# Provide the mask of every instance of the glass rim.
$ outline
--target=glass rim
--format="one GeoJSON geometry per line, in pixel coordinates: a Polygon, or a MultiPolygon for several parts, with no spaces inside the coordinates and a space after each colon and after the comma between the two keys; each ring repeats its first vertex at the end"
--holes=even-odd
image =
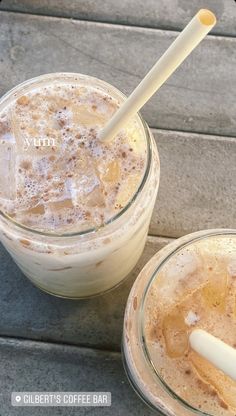
{"type": "MultiPolygon", "coordinates": [[[[77,232],[67,232],[61,233],[40,231],[16,221],[2,210],[0,208],[0,219],[2,218],[9,222],[14,226],[25,231],[41,236],[54,237],[71,237],[88,235],[97,233],[99,231],[106,228],[110,225],[114,223],[124,215],[137,199],[145,185],[150,171],[152,160],[152,145],[150,132],[147,124],[139,112],[135,114],[143,129],[142,135],[144,133],[147,146],[147,158],[145,170],[141,181],[135,193],[125,206],[119,212],[97,227],[93,227],[77,232]]],[[[56,72],[54,73],[48,73],[37,76],[24,81],[11,89],[0,98],[0,106],[3,104],[5,100],[9,99],[22,89],[27,86],[41,81],[45,81],[56,78],[77,77],[83,80],[89,79],[95,82],[100,81],[98,82],[108,89],[112,88],[119,97],[125,100],[128,97],[117,88],[107,82],[95,77],[88,75],[78,73],[66,72],[56,72]]]]}
{"type": "Polygon", "coordinates": [[[170,258],[174,255],[179,252],[185,247],[191,245],[195,242],[212,237],[217,236],[225,236],[229,235],[236,236],[236,229],[225,229],[212,229],[199,231],[188,234],[177,239],[179,243],[173,247],[173,249],[166,254],[163,259],[161,257],[159,262],[152,274],[146,286],[141,299],[139,314],[138,324],[139,328],[140,343],[146,362],[157,380],[159,384],[168,394],[185,408],[200,416],[216,416],[212,413],[208,413],[196,408],[190,404],[176,393],[160,375],[152,360],[149,350],[147,345],[146,338],[144,327],[144,311],[146,299],[153,282],[162,268],[170,258]]]}
{"type": "MultiPolygon", "coordinates": [[[[135,382],[127,362],[126,357],[124,350],[124,335],[123,333],[121,344],[121,355],[122,363],[124,368],[125,374],[131,386],[135,392],[145,405],[149,407],[152,410],[156,411],[156,407],[155,406],[148,398],[144,396],[137,382],[135,382]]],[[[163,410],[158,409],[159,416],[166,416],[163,410]]]]}

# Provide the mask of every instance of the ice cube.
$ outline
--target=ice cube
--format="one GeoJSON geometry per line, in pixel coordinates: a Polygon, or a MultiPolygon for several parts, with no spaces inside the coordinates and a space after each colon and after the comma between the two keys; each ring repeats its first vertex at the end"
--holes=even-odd
{"type": "Polygon", "coordinates": [[[102,96],[100,91],[99,93],[95,91],[93,93],[89,92],[89,98],[87,95],[87,102],[90,101],[92,109],[97,112],[103,115],[103,117],[107,119],[107,120],[111,118],[114,113],[118,108],[118,102],[109,96],[105,94],[103,95],[102,96]]]}
{"type": "Polygon", "coordinates": [[[137,190],[140,182],[140,175],[138,174],[133,174],[128,177],[127,177],[126,181],[122,183],[119,189],[116,199],[116,204],[120,209],[124,207],[129,201],[133,196],[137,190]]]}
{"type": "Polygon", "coordinates": [[[120,170],[119,163],[117,160],[113,160],[115,161],[110,162],[106,165],[105,172],[106,173],[102,175],[102,180],[106,182],[110,182],[117,183],[119,180],[120,174],[120,170]]]}
{"type": "Polygon", "coordinates": [[[195,291],[202,287],[206,284],[206,275],[203,266],[203,259],[195,247],[187,247],[174,255],[164,266],[160,274],[158,281],[158,295],[163,300],[163,304],[168,305],[174,305],[183,301],[185,297],[190,295],[195,291]]]}
{"type": "Polygon", "coordinates": [[[185,322],[183,314],[176,309],[164,317],[163,322],[162,330],[165,342],[167,353],[171,358],[175,358],[180,357],[184,355],[188,349],[188,341],[187,326],[185,322]]]}
{"type": "Polygon", "coordinates": [[[27,209],[29,210],[24,211],[24,215],[43,215],[45,211],[44,205],[43,204],[39,204],[34,207],[27,209]]]}
{"type": "MultiPolygon", "coordinates": [[[[183,280],[184,285],[193,286],[189,284],[193,281],[189,278],[196,273],[201,265],[201,260],[194,248],[190,247],[191,248],[186,249],[176,254],[166,268],[166,278],[169,280],[174,281],[176,285],[180,285],[183,280]]],[[[197,284],[194,282],[197,286],[199,283],[199,276],[197,284]]]]}
{"type": "Polygon", "coordinates": [[[83,152],[78,156],[76,173],[75,171],[72,177],[67,181],[68,187],[71,193],[73,201],[75,205],[80,203],[85,204],[86,202],[91,206],[99,205],[99,206],[103,205],[104,201],[103,192],[103,185],[101,181],[98,169],[96,163],[87,153],[83,152]]]}
{"type": "Polygon", "coordinates": [[[94,189],[100,186],[100,181],[98,177],[94,172],[90,171],[89,171],[85,174],[84,174],[77,178],[76,185],[77,192],[78,192],[84,195],[87,195],[94,191],[94,189]]]}
{"type": "Polygon", "coordinates": [[[133,118],[128,124],[125,129],[123,133],[123,137],[125,137],[125,141],[129,140],[128,141],[129,145],[133,150],[134,153],[138,155],[145,155],[146,149],[146,142],[143,140],[140,128],[136,125],[135,124],[133,118]]]}
{"type": "Polygon", "coordinates": [[[69,209],[74,207],[73,203],[71,199],[66,199],[64,200],[60,200],[52,202],[49,201],[47,205],[48,208],[54,213],[58,211],[65,210],[69,209]]]}
{"type": "Polygon", "coordinates": [[[103,189],[101,184],[97,176],[90,175],[86,175],[82,175],[81,177],[77,177],[72,180],[70,185],[72,198],[75,205],[81,204],[83,205],[87,205],[92,207],[97,206],[105,206],[105,201],[103,193],[103,189]]]}
{"type": "Polygon", "coordinates": [[[197,314],[190,310],[185,318],[185,323],[189,326],[195,325],[200,319],[200,318],[197,314]]]}
{"type": "MultiPolygon", "coordinates": [[[[183,355],[188,349],[188,334],[189,330],[192,325],[196,325],[201,322],[204,316],[205,312],[204,307],[202,299],[202,287],[194,289],[186,294],[184,294],[181,300],[169,309],[164,317],[163,322],[162,330],[165,340],[168,353],[171,357],[179,357],[183,355]]],[[[168,308],[166,302],[163,306],[164,308],[168,308]]]]}
{"type": "Polygon", "coordinates": [[[93,191],[89,193],[89,194],[86,198],[86,204],[90,207],[104,207],[105,205],[105,201],[103,193],[101,187],[96,187],[93,191]]]}
{"type": "Polygon", "coordinates": [[[219,270],[214,270],[214,271],[210,280],[208,284],[207,283],[203,289],[202,287],[202,296],[206,306],[210,308],[210,309],[214,309],[222,313],[225,311],[226,305],[226,301],[228,289],[227,284],[227,274],[221,272],[223,271],[219,270]]]}
{"type": "Polygon", "coordinates": [[[15,148],[13,143],[4,143],[0,141],[0,198],[7,200],[14,200],[16,196],[16,188],[15,179],[16,175],[15,168],[15,148]]]}
{"type": "Polygon", "coordinates": [[[86,105],[71,105],[70,108],[72,112],[73,116],[72,115],[73,123],[76,125],[93,126],[100,125],[104,125],[104,124],[106,120],[105,116],[103,114],[99,113],[91,107],[89,107],[86,105]]]}

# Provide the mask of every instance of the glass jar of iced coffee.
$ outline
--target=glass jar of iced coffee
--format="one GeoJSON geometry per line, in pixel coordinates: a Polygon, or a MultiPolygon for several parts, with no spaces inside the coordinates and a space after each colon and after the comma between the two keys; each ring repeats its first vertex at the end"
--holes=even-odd
{"type": "Polygon", "coordinates": [[[19,85],[4,96],[0,101],[0,235],[2,242],[24,274],[36,285],[45,291],[62,297],[79,298],[97,295],[117,285],[127,276],[138,260],[143,250],[159,184],[159,159],[155,142],[146,124],[139,115],[135,116],[111,142],[102,142],[99,138],[99,132],[125,99],[125,96],[112,86],[95,78],[79,74],[59,73],[40,76],[19,85]]]}
{"type": "Polygon", "coordinates": [[[209,230],[190,234],[173,242],[157,253],[147,264],[141,272],[133,286],[127,304],[124,323],[123,346],[124,362],[128,377],[135,389],[147,404],[166,415],[174,416],[188,416],[193,414],[217,416],[236,416],[236,382],[190,348],[189,336],[194,329],[200,328],[220,339],[230,346],[236,349],[236,230],[209,230]]]}

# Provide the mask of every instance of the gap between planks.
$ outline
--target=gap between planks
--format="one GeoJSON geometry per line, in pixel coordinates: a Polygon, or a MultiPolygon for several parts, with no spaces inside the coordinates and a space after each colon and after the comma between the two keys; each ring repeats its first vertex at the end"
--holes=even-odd
{"type": "Polygon", "coordinates": [[[14,347],[20,347],[22,344],[22,347],[26,347],[30,348],[32,343],[39,349],[43,349],[49,346],[54,347],[58,349],[62,348],[67,347],[74,351],[93,352],[97,354],[111,354],[120,358],[121,354],[121,350],[98,348],[92,346],[80,344],[74,344],[62,342],[55,341],[47,341],[38,339],[28,338],[16,336],[12,336],[1,334],[0,337],[0,352],[1,348],[6,346],[9,347],[13,346],[14,347]]]}
{"type": "MultiPolygon", "coordinates": [[[[46,18],[64,20],[73,22],[80,22],[85,23],[102,25],[113,26],[120,28],[133,29],[131,28],[138,29],[152,30],[159,31],[175,33],[178,33],[182,31],[182,29],[177,27],[173,29],[167,26],[161,27],[155,27],[150,25],[148,26],[143,26],[135,24],[118,22],[108,21],[103,20],[103,21],[84,19],[80,19],[76,17],[71,17],[55,15],[50,14],[48,15],[41,13],[35,13],[18,10],[2,9],[0,7],[0,14],[8,13],[18,15],[16,14],[28,15],[32,17],[38,17],[48,19],[46,18]]],[[[231,34],[217,33],[209,33],[207,37],[220,38],[229,38],[233,39],[236,38],[236,35],[231,34]]]]}

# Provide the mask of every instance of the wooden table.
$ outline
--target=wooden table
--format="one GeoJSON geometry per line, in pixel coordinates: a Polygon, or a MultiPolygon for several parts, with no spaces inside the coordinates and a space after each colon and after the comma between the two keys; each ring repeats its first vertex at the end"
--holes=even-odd
{"type": "Polygon", "coordinates": [[[236,3],[232,0],[165,0],[58,0],[15,0],[11,1],[3,0],[0,4],[0,42],[1,50],[0,67],[1,71],[0,86],[1,95],[19,82],[43,73],[64,71],[87,73],[112,83],[125,93],[129,94],[196,11],[203,6],[211,8],[218,16],[219,22],[215,29],[143,109],[143,115],[153,130],[159,150],[161,162],[161,184],[150,228],[150,233],[142,258],[126,282],[117,289],[103,296],[84,301],[73,301],[57,299],[40,292],[23,276],[4,249],[0,246],[0,277],[1,281],[0,300],[0,416],[29,415],[122,415],[148,416],[153,414],[136,396],[127,382],[121,363],[120,346],[124,308],[131,285],[138,273],[151,256],[172,239],[196,230],[217,227],[235,227],[236,163],[236,102],[235,98],[236,76],[236,3]],[[10,391],[112,391],[112,408],[12,408],[10,404],[10,391]]]}

